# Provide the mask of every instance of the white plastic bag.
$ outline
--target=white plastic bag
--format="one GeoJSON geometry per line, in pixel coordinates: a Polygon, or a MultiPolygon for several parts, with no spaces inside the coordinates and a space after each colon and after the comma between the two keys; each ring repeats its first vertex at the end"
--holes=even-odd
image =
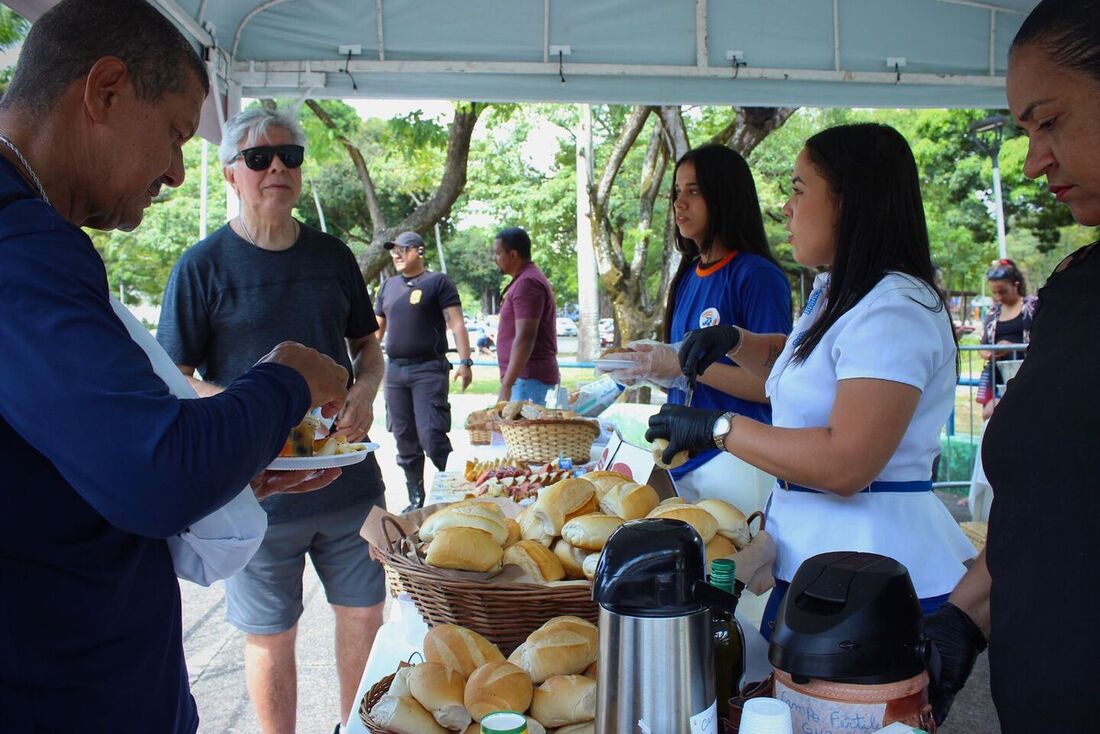
{"type": "MultiPolygon", "coordinates": [[[[235,498],[218,510],[192,524],[190,528],[167,540],[177,577],[205,586],[233,575],[247,564],[258,548],[267,530],[267,515],[256,499],[252,487],[246,486],[235,498]]],[[[197,394],[162,347],[137,319],[117,299],[111,298],[112,307],[132,338],[147,355],[154,370],[175,396],[183,399],[198,398],[197,394]]]]}

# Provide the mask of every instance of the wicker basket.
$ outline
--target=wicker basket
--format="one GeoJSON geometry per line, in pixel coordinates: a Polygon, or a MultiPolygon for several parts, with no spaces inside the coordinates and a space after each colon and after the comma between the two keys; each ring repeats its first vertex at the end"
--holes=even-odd
{"type": "Polygon", "coordinates": [[[419,612],[429,627],[441,624],[457,624],[476,631],[498,646],[506,657],[533,631],[553,617],[564,615],[577,616],[596,624],[598,620],[598,608],[591,598],[591,587],[586,585],[548,586],[533,584],[507,583],[453,578],[426,564],[418,556],[408,557],[413,543],[389,517],[383,519],[383,531],[390,546],[384,549],[374,548],[375,557],[384,563],[388,579],[394,579],[413,599],[419,612]]]}
{"type": "Polygon", "coordinates": [[[987,523],[983,522],[961,522],[959,527],[979,552],[985,547],[988,527],[987,523]]]}
{"type": "Polygon", "coordinates": [[[475,445],[487,445],[491,443],[491,431],[480,429],[469,429],[470,444],[475,445]]]}
{"type": "MultiPolygon", "coordinates": [[[[377,724],[370,718],[369,713],[373,707],[388,691],[395,677],[396,672],[381,679],[370,688],[364,696],[359,707],[359,713],[360,719],[367,731],[373,734],[396,734],[391,730],[377,724]]],[[[408,663],[400,662],[398,670],[407,667],[408,663]]]]}
{"type": "Polygon", "coordinates": [[[552,462],[562,455],[571,458],[574,463],[587,463],[590,458],[591,448],[600,431],[599,422],[581,419],[546,419],[532,420],[503,421],[498,425],[512,458],[533,463],[552,462]]]}

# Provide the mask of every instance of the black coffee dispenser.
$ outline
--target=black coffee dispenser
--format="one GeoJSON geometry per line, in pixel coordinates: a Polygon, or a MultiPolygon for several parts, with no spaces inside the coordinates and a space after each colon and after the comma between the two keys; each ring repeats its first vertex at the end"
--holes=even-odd
{"type": "Polygon", "coordinates": [[[831,552],[809,558],[799,568],[779,609],[769,651],[769,658],[774,667],[790,674],[795,682],[819,679],[843,683],[868,684],[894,683],[922,674],[925,670],[921,608],[907,569],[896,560],[878,554],[855,552],[831,552]]]}

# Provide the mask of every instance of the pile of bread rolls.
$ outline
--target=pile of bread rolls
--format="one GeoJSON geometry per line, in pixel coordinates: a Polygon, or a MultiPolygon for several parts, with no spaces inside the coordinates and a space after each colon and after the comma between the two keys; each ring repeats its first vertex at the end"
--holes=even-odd
{"type": "Polygon", "coordinates": [[[428,517],[420,529],[420,539],[427,542],[426,563],[442,568],[494,573],[509,563],[518,567],[539,584],[567,580],[593,578],[600,553],[611,534],[626,521],[649,517],[664,517],[681,520],[693,526],[706,544],[707,561],[730,556],[749,542],[749,532],[745,516],[736,506],[712,498],[689,505],[676,497],[660,502],[654,489],[611,471],[594,471],[579,477],[565,479],[540,490],[535,503],[525,508],[515,519],[507,518],[495,503],[467,500],[456,503],[428,517]]]}
{"type": "MultiPolygon", "coordinates": [[[[595,471],[576,478],[567,479],[540,491],[536,502],[521,512],[517,519],[526,552],[539,557],[538,565],[549,567],[557,579],[557,568],[542,555],[533,551],[532,543],[550,548],[561,566],[565,579],[592,579],[604,545],[617,527],[626,521],[649,517],[665,517],[682,520],[696,528],[706,545],[707,561],[730,556],[749,542],[749,532],[745,516],[737,507],[720,500],[704,500],[691,506],[677,497],[660,502],[655,490],[648,485],[641,485],[616,472],[595,471]]],[[[543,580],[553,580],[544,573],[543,580]]]]}
{"type": "Polygon", "coordinates": [[[597,627],[580,618],[565,616],[551,619],[536,631],[506,660],[498,648],[476,632],[460,626],[442,625],[432,628],[424,639],[424,663],[398,671],[387,693],[369,710],[370,719],[396,734],[444,734],[457,731],[466,734],[478,734],[480,719],[495,711],[512,711],[526,714],[529,734],[593,734],[596,702],[595,662],[598,645],[597,627]]]}

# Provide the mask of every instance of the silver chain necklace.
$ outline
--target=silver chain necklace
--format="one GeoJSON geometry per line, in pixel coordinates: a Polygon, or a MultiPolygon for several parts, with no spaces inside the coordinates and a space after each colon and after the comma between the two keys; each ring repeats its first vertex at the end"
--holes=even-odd
{"type": "Polygon", "coordinates": [[[35,172],[25,157],[12,141],[4,134],[0,132],[0,143],[2,143],[12,151],[30,178],[37,189],[39,196],[44,200],[47,205],[52,206],[52,205],[40,180],[35,172]]]}
{"type": "MultiPolygon", "coordinates": [[[[239,215],[238,220],[247,237],[249,242],[254,246],[259,247],[250,232],[246,224],[243,216],[239,215]]],[[[295,231],[294,240],[296,241],[298,237],[298,232],[299,226],[296,220],[292,219],[295,231]]],[[[2,138],[1,134],[0,138],[2,138]]]]}

